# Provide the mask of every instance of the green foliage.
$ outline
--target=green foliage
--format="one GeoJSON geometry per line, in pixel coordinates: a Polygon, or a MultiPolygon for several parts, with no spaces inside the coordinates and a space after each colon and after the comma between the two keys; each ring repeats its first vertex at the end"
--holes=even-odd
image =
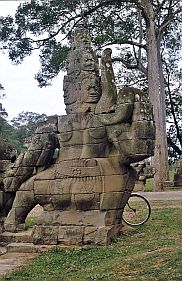
{"type": "Polygon", "coordinates": [[[153,210],[151,218],[147,224],[142,227],[133,229],[126,228],[123,235],[109,246],[101,247],[92,246],[82,247],[75,247],[74,249],[62,250],[54,249],[38,256],[29,262],[29,265],[13,273],[7,275],[0,280],[23,281],[23,280],[30,281],[28,280],[41,281],[45,280],[54,281],[60,280],[69,281],[92,281],[90,280],[117,281],[122,280],[126,281],[131,280],[136,281],[140,280],[159,281],[181,280],[182,257],[181,244],[181,219],[182,211],[180,202],[161,202],[157,201],[152,203],[153,210]]]}
{"type": "Polygon", "coordinates": [[[27,133],[27,137],[33,134],[36,128],[38,123],[41,122],[46,121],[47,119],[47,115],[45,114],[41,114],[30,112],[20,112],[19,115],[11,120],[11,123],[15,129],[26,129],[27,133]]]}
{"type": "Polygon", "coordinates": [[[152,191],[152,187],[153,183],[152,184],[153,180],[154,179],[150,178],[146,180],[145,189],[146,192],[151,192],[152,191]]]}
{"type": "Polygon", "coordinates": [[[34,134],[36,129],[39,122],[44,122],[47,118],[48,117],[44,114],[40,114],[31,112],[22,112],[16,117],[11,121],[11,124],[3,117],[0,116],[0,130],[1,138],[6,139],[9,144],[10,145],[16,149],[18,153],[25,149],[24,145],[26,141],[30,141],[28,139],[34,134]]]}
{"type": "MultiPolygon", "coordinates": [[[[134,0],[126,1],[106,1],[94,0],[83,1],[79,0],[65,1],[54,0],[48,1],[33,0],[20,4],[16,12],[14,19],[10,16],[0,18],[0,39],[3,48],[8,49],[11,60],[17,63],[21,62],[25,56],[30,55],[33,50],[39,48],[42,69],[36,76],[40,86],[45,86],[64,68],[66,55],[69,48],[69,40],[65,41],[64,38],[69,37],[71,30],[80,25],[86,26],[90,32],[93,38],[93,43],[96,49],[99,50],[108,45],[117,45],[120,51],[114,59],[119,61],[125,69],[138,69],[143,72],[141,65],[147,68],[146,59],[147,51],[146,32],[147,21],[145,13],[139,13],[140,2],[134,0]]],[[[156,33],[160,30],[164,23],[166,27],[160,35],[162,43],[165,37],[165,46],[175,50],[180,47],[180,5],[177,1],[173,0],[170,5],[167,0],[162,3],[158,1],[154,1],[153,7],[156,14],[155,22],[156,28],[156,33]]]]}
{"type": "Polygon", "coordinates": [[[45,114],[41,114],[30,112],[22,112],[16,117],[11,120],[11,126],[12,126],[15,133],[15,140],[20,143],[21,147],[22,149],[23,147],[25,142],[34,134],[36,129],[39,122],[43,122],[47,120],[47,115],[45,114]]]}
{"type": "Polygon", "coordinates": [[[27,217],[25,221],[25,228],[27,229],[28,228],[32,228],[35,224],[36,226],[36,218],[34,217],[27,217]]]}
{"type": "Polygon", "coordinates": [[[7,143],[19,153],[22,151],[23,147],[23,142],[24,144],[23,138],[19,137],[17,130],[11,125],[8,122],[5,118],[0,117],[0,126],[1,138],[7,141],[7,143]]]}
{"type": "Polygon", "coordinates": [[[69,37],[71,30],[76,26],[82,24],[88,28],[93,38],[93,43],[98,50],[102,49],[105,45],[117,44],[121,45],[126,44],[130,41],[135,40],[139,31],[138,26],[138,13],[136,7],[131,3],[120,3],[120,1],[106,1],[104,4],[103,1],[79,1],[40,1],[36,0],[20,4],[15,15],[14,22],[10,16],[6,18],[0,17],[0,40],[3,48],[8,49],[10,59],[18,64],[23,60],[25,56],[30,55],[33,49],[40,48],[40,58],[42,69],[36,76],[40,86],[47,86],[53,78],[58,74],[60,70],[64,70],[66,57],[69,46],[69,40],[61,42],[65,37],[69,37]]]}
{"type": "Polygon", "coordinates": [[[52,39],[44,44],[44,45],[41,52],[40,59],[42,66],[42,70],[38,72],[36,76],[35,76],[38,82],[40,87],[46,86],[50,84],[49,80],[51,80],[62,70],[64,70],[65,64],[65,62],[69,48],[70,47],[68,47],[56,42],[55,39],[52,39]]]}

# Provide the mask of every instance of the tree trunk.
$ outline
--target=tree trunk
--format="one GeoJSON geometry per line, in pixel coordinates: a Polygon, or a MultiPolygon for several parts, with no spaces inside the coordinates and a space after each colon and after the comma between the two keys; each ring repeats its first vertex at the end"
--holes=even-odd
{"type": "Polygon", "coordinates": [[[148,65],[148,75],[149,91],[149,95],[151,102],[153,106],[154,116],[156,131],[155,150],[154,155],[152,158],[152,164],[156,170],[153,183],[153,190],[155,191],[164,190],[164,181],[167,180],[168,168],[167,142],[166,131],[165,108],[165,100],[163,90],[164,92],[164,85],[161,84],[163,75],[164,74],[159,72],[162,71],[162,67],[160,66],[158,50],[160,52],[157,47],[157,42],[155,30],[154,15],[152,1],[148,0],[142,0],[142,6],[143,6],[146,18],[147,28],[148,65]]]}
{"type": "Polygon", "coordinates": [[[164,164],[164,168],[165,168],[163,172],[164,174],[164,180],[169,180],[169,174],[168,155],[168,148],[166,130],[166,112],[165,93],[165,86],[163,69],[162,64],[162,60],[160,50],[160,38],[158,38],[157,43],[157,52],[158,56],[159,74],[160,88],[161,106],[161,121],[162,121],[161,125],[163,129],[164,134],[163,145],[161,149],[161,150],[163,157],[163,161],[161,164],[166,163],[166,165],[164,164]]]}

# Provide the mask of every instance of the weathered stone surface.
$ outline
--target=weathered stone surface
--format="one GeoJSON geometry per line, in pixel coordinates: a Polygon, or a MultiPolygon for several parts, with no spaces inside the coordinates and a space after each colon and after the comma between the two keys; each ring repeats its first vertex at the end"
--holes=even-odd
{"type": "Polygon", "coordinates": [[[34,194],[33,190],[24,191],[26,190],[22,191],[24,192],[20,191],[17,191],[16,196],[16,200],[14,206],[14,208],[18,208],[19,206],[24,207],[32,206],[32,202],[34,202],[34,194]]]}
{"type": "Polygon", "coordinates": [[[97,234],[97,232],[98,228],[96,227],[90,226],[89,226],[85,227],[85,228],[83,240],[84,244],[94,244],[97,234]]]}
{"type": "Polygon", "coordinates": [[[103,53],[101,60],[101,81],[102,91],[102,95],[97,105],[96,110],[95,109],[96,114],[101,113],[107,113],[112,111],[113,110],[114,110],[117,98],[117,91],[115,83],[115,79],[112,65],[112,61],[111,57],[112,51],[110,48],[108,48],[104,50],[103,53]]]}
{"type": "Polygon", "coordinates": [[[46,207],[47,206],[44,206],[44,210],[41,214],[41,215],[37,217],[36,222],[37,225],[58,225],[60,224],[56,222],[55,224],[54,221],[55,220],[53,220],[55,212],[57,212],[52,209],[53,210],[48,210],[47,212],[46,207]]]}
{"type": "Polygon", "coordinates": [[[113,192],[123,192],[125,190],[126,184],[126,183],[128,176],[127,174],[123,175],[112,175],[104,176],[103,179],[103,189],[102,191],[106,193],[113,192]]]}
{"type": "Polygon", "coordinates": [[[84,227],[80,226],[60,226],[59,228],[58,239],[58,243],[68,245],[76,245],[83,244],[83,241],[84,227]]]}
{"type": "Polygon", "coordinates": [[[24,182],[23,181],[23,185],[22,183],[19,189],[21,191],[30,191],[28,190],[33,191],[34,187],[34,182],[33,182],[29,179],[27,180],[24,182]]]}
{"type": "Polygon", "coordinates": [[[117,93],[111,59],[111,49],[105,49],[101,61],[101,73],[99,73],[99,66],[98,59],[91,47],[91,41],[87,30],[80,29],[75,31],[66,65],[67,73],[63,80],[64,96],[67,115],[52,118],[38,126],[36,133],[26,152],[20,156],[7,172],[2,186],[6,192],[16,193],[14,203],[9,205],[11,210],[6,218],[4,225],[5,229],[17,232],[22,227],[26,217],[35,205],[40,204],[44,211],[38,219],[33,235],[33,243],[38,244],[84,244],[91,243],[103,245],[108,243],[121,232],[121,221],[123,209],[134,187],[137,174],[131,164],[153,155],[155,130],[153,122],[152,107],[147,96],[140,90],[130,87],[125,87],[117,93]]]}
{"type": "Polygon", "coordinates": [[[34,169],[34,167],[19,167],[16,172],[16,176],[22,176],[26,174],[27,175],[27,179],[31,174],[32,176],[32,173],[34,169]]]}
{"type": "Polygon", "coordinates": [[[40,248],[35,247],[35,245],[31,243],[19,242],[13,242],[9,244],[8,244],[6,248],[8,253],[35,253],[40,252],[39,249],[40,248]]]}
{"type": "Polygon", "coordinates": [[[3,182],[4,182],[4,190],[7,192],[12,192],[17,191],[25,179],[26,180],[28,177],[29,172],[26,176],[26,174],[23,176],[19,176],[9,177],[5,178],[3,182]]]}
{"type": "Polygon", "coordinates": [[[122,218],[123,209],[119,209],[119,208],[115,210],[110,210],[106,212],[105,221],[105,225],[108,226],[117,224],[121,224],[122,218]]]}
{"type": "Polygon", "coordinates": [[[75,225],[82,226],[101,226],[103,225],[105,220],[106,212],[98,210],[93,210],[83,211],[72,209],[68,210],[61,210],[44,211],[41,215],[41,216],[37,218],[37,224],[40,225],[53,225],[57,226],[59,225],[66,226],[66,225],[73,226],[77,226],[75,225]]]}
{"type": "Polygon", "coordinates": [[[145,139],[149,139],[153,140],[155,136],[155,129],[153,125],[153,122],[152,121],[148,121],[144,120],[142,121],[134,122],[133,125],[133,137],[135,136],[136,138],[145,139]]]}
{"type": "Polygon", "coordinates": [[[1,239],[3,243],[14,243],[12,242],[16,243],[20,242],[25,243],[32,243],[32,229],[31,229],[24,231],[15,233],[9,232],[3,232],[1,235],[1,239]]]}
{"type": "Polygon", "coordinates": [[[67,76],[65,76],[64,81],[63,90],[64,88],[64,99],[66,107],[66,112],[69,114],[77,112],[82,112],[93,111],[100,97],[101,93],[100,89],[99,72],[99,68],[98,59],[93,51],[91,47],[91,41],[90,37],[88,33],[84,28],[79,30],[75,31],[72,49],[68,55],[67,62],[67,76]]]}
{"type": "Polygon", "coordinates": [[[108,192],[106,193],[102,193],[101,196],[100,209],[102,210],[106,210],[119,209],[121,208],[120,204],[121,205],[122,198],[123,196],[123,192],[108,192]]]}
{"type": "Polygon", "coordinates": [[[88,177],[84,177],[76,178],[77,179],[73,180],[72,187],[72,193],[75,194],[84,194],[101,193],[103,190],[103,180],[101,176],[86,176],[88,177]]]}
{"type": "Polygon", "coordinates": [[[46,194],[47,195],[48,195],[52,194],[52,190],[54,190],[55,182],[55,180],[35,180],[34,183],[34,193],[37,195],[41,194],[42,195],[46,194]]]}
{"type": "Polygon", "coordinates": [[[8,169],[11,164],[11,161],[9,160],[0,160],[0,175],[2,178],[2,172],[4,172],[8,169]]]}
{"type": "Polygon", "coordinates": [[[56,171],[55,167],[50,167],[45,170],[47,171],[42,171],[37,173],[35,177],[35,180],[54,180],[56,176],[56,171]]]}
{"type": "Polygon", "coordinates": [[[70,159],[70,160],[75,159],[79,159],[81,157],[82,149],[82,145],[78,145],[76,146],[64,147],[61,149],[60,158],[59,156],[59,161],[62,161],[70,159]]]}
{"type": "Polygon", "coordinates": [[[96,177],[101,175],[101,172],[99,166],[93,167],[73,167],[69,165],[69,166],[64,163],[57,165],[57,170],[56,177],[57,179],[62,178],[68,176],[66,177],[75,178],[73,177],[77,178],[92,177],[96,177]]]}
{"type": "Polygon", "coordinates": [[[57,244],[58,239],[58,235],[59,227],[55,226],[35,226],[35,227],[33,231],[33,243],[36,244],[54,245],[57,244]]]}
{"type": "Polygon", "coordinates": [[[121,230],[121,224],[119,224],[115,225],[102,227],[95,228],[97,227],[85,227],[84,235],[83,240],[83,244],[89,244],[106,245],[110,243],[110,242],[120,234],[121,230]]]}
{"type": "Polygon", "coordinates": [[[78,210],[82,210],[87,211],[85,210],[99,209],[100,205],[100,194],[98,193],[90,193],[84,194],[86,193],[82,193],[78,194],[75,194],[74,197],[74,201],[75,205],[78,210]]]}

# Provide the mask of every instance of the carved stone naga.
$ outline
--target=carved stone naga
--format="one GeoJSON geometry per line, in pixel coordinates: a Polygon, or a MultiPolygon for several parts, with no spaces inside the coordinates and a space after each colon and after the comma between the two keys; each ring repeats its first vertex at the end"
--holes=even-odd
{"type": "Polygon", "coordinates": [[[4,182],[4,188],[6,192],[17,192],[10,212],[4,222],[5,231],[20,231],[29,212],[38,204],[42,206],[44,211],[33,231],[33,244],[106,244],[121,233],[122,224],[121,220],[123,209],[133,189],[136,177],[136,171],[130,164],[147,158],[153,154],[155,130],[153,120],[152,107],[146,94],[135,88],[125,87],[117,92],[111,60],[111,50],[106,48],[101,59],[101,78],[99,74],[99,64],[98,59],[91,47],[91,39],[86,29],[81,28],[74,32],[72,46],[67,59],[67,74],[64,78],[64,98],[67,115],[52,118],[47,122],[38,127],[35,135],[26,153],[19,158],[7,173],[4,182]]]}

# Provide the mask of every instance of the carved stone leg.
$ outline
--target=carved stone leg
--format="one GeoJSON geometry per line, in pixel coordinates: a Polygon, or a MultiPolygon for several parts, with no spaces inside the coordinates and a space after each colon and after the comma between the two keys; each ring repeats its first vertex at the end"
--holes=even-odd
{"type": "Polygon", "coordinates": [[[8,192],[0,191],[0,220],[6,217],[8,214],[13,204],[13,203],[15,196],[15,192],[8,192]]]}
{"type": "Polygon", "coordinates": [[[24,225],[25,220],[29,212],[35,207],[36,203],[34,199],[34,195],[33,191],[17,191],[16,195],[12,208],[7,217],[4,224],[4,228],[6,231],[15,232],[19,230],[21,230],[25,228],[24,225]]]}
{"type": "Polygon", "coordinates": [[[3,232],[4,230],[4,221],[12,207],[15,196],[15,193],[11,192],[12,193],[5,192],[1,191],[3,192],[0,192],[1,197],[0,200],[1,201],[0,204],[0,232],[3,232]]]}

